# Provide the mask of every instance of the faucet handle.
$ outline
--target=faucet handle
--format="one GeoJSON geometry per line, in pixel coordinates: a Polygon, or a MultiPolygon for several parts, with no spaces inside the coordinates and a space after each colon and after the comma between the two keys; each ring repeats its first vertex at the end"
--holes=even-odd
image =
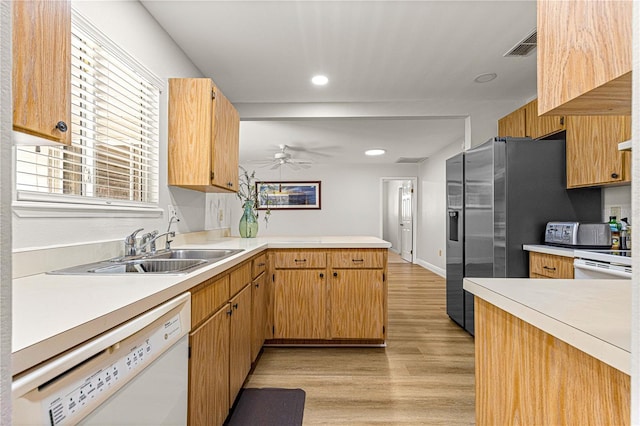
{"type": "Polygon", "coordinates": [[[136,235],[141,231],[145,229],[144,228],[140,228],[134,231],[129,235],[125,238],[125,242],[129,243],[130,244],[134,244],[135,242],[136,235]]]}

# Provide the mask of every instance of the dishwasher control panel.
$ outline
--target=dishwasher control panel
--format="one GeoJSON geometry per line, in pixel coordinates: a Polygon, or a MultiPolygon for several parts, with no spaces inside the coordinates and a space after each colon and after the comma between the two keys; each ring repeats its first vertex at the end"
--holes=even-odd
{"type": "Polygon", "coordinates": [[[152,326],[133,336],[113,345],[60,376],[40,386],[32,392],[46,393],[48,395],[41,399],[41,408],[46,420],[41,424],[48,424],[52,426],[71,424],[75,424],[108,398],[166,350],[170,346],[181,337],[183,328],[180,319],[178,314],[152,326]],[[63,382],[64,386],[55,386],[63,382]]]}

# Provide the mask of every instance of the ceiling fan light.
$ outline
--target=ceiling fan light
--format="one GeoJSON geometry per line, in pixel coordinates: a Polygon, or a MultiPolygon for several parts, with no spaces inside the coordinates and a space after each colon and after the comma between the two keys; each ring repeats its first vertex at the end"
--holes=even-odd
{"type": "Polygon", "coordinates": [[[370,156],[377,156],[384,155],[386,152],[386,150],[382,149],[370,149],[366,151],[365,150],[365,155],[370,156]]]}

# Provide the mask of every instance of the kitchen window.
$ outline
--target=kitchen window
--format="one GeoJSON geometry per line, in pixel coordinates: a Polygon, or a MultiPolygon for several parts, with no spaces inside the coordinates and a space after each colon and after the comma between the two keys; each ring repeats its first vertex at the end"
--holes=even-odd
{"type": "Polygon", "coordinates": [[[72,142],[70,146],[16,146],[16,196],[18,209],[22,202],[54,210],[62,204],[65,210],[90,208],[95,215],[98,210],[115,211],[158,211],[159,135],[159,102],[161,81],[74,11],[72,19],[71,74],[71,134],[72,142]]]}

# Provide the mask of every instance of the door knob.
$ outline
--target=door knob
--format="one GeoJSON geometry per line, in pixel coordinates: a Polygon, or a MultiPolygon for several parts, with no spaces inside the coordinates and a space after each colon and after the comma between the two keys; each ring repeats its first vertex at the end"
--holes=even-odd
{"type": "Polygon", "coordinates": [[[56,125],[55,128],[61,132],[67,132],[68,128],[67,124],[63,121],[59,121],[56,125]]]}

